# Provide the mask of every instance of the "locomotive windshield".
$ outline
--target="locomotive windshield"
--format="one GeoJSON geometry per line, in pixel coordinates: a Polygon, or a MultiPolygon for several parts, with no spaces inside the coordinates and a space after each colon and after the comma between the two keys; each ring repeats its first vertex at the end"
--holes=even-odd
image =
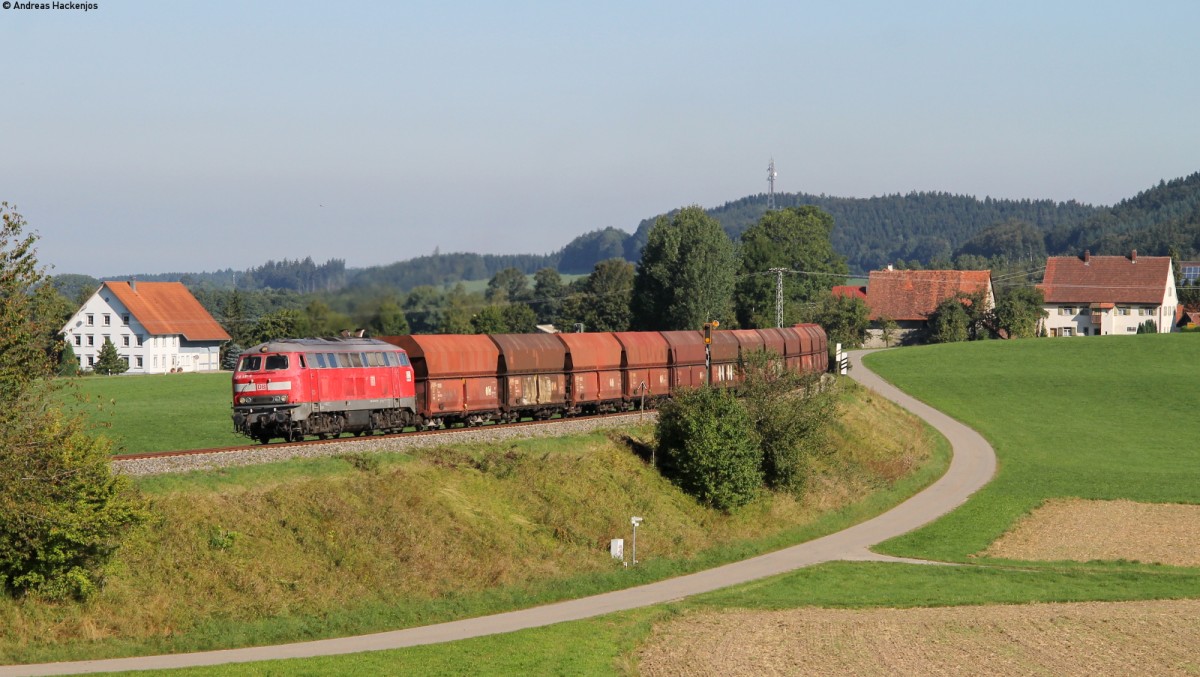
{"type": "MultiPolygon", "coordinates": [[[[242,356],[238,370],[244,372],[259,371],[264,369],[264,357],[260,355],[242,356]]],[[[288,369],[289,363],[287,355],[267,355],[265,358],[265,370],[284,370],[288,369]]]]}

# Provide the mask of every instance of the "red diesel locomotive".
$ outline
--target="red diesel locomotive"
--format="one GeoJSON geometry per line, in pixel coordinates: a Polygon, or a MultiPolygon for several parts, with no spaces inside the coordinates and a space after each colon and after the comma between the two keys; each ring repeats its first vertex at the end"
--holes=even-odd
{"type": "Polygon", "coordinates": [[[710,383],[731,388],[741,381],[741,355],[754,350],[767,350],[781,356],[788,370],[824,372],[828,368],[827,338],[818,325],[799,325],[781,329],[714,331],[706,348],[703,331],[477,335],[416,335],[361,339],[293,339],[272,341],[251,348],[241,356],[233,378],[233,419],[235,430],[264,443],[276,438],[294,441],[307,436],[334,437],[344,433],[397,432],[407,427],[428,428],[616,411],[651,407],[677,389],[710,383]]]}
{"type": "Polygon", "coordinates": [[[347,432],[360,434],[376,431],[397,432],[408,426],[419,423],[415,415],[415,386],[413,369],[405,352],[396,346],[372,338],[329,339],[310,338],[271,341],[254,347],[241,355],[233,379],[233,419],[235,430],[264,443],[274,438],[294,441],[309,435],[331,438],[347,432]]]}

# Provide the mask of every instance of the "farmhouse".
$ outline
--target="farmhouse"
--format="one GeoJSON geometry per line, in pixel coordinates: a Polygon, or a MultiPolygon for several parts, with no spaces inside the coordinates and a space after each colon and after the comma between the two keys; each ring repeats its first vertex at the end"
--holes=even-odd
{"type": "Polygon", "coordinates": [[[62,327],[65,340],[71,345],[85,371],[93,367],[106,338],[110,340],[129,365],[129,373],[147,374],[154,373],[210,371],[219,369],[219,348],[231,338],[184,286],[177,282],[118,282],[106,281],[62,327]]]}
{"type": "Polygon", "coordinates": [[[894,270],[890,265],[887,270],[870,271],[866,293],[866,301],[870,309],[873,326],[868,332],[866,347],[881,347],[885,345],[880,324],[887,318],[897,323],[898,329],[892,342],[905,344],[919,342],[923,337],[930,317],[942,301],[961,292],[969,294],[984,291],[984,303],[989,308],[995,304],[990,271],[920,270],[894,270]]]}
{"type": "Polygon", "coordinates": [[[1175,324],[1178,302],[1171,257],[1138,257],[1135,249],[1127,256],[1092,256],[1088,250],[1080,257],[1049,257],[1042,285],[1038,285],[1045,297],[1045,310],[1050,314],[1044,321],[1045,332],[1052,336],[1090,336],[1116,334],[1122,335],[1133,334],[1149,320],[1158,332],[1171,332],[1175,324]]]}

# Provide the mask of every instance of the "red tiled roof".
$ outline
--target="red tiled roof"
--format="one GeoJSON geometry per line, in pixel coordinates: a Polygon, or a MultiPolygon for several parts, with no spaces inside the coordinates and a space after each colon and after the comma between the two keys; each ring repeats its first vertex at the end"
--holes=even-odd
{"type": "Polygon", "coordinates": [[[831,292],[834,297],[860,298],[865,300],[867,298],[866,287],[847,285],[840,285],[838,286],[833,286],[831,292]]]}
{"type": "Polygon", "coordinates": [[[990,290],[990,271],[920,270],[881,270],[869,272],[866,300],[871,309],[871,320],[885,317],[898,321],[922,321],[927,319],[941,301],[954,295],[960,291],[972,293],[982,290],[990,290]]]}
{"type": "Polygon", "coordinates": [[[1163,302],[1168,284],[1171,280],[1171,258],[1167,257],[1087,256],[1087,261],[1080,257],[1049,257],[1043,281],[1038,287],[1042,289],[1047,303],[1122,303],[1159,304],[1163,302]]]}
{"type": "Polygon", "coordinates": [[[103,283],[142,325],[153,335],[181,335],[188,340],[210,341],[214,340],[227,341],[231,338],[194,297],[181,282],[135,282],[135,289],[127,282],[116,282],[108,281],[103,283]]]}

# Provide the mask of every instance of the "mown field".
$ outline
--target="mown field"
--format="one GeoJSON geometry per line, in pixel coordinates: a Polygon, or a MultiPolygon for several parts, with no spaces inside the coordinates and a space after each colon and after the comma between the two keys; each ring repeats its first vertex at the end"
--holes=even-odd
{"type": "Polygon", "coordinates": [[[362,455],[137,479],[152,501],[156,518],[119,552],[101,593],[86,605],[41,603],[38,599],[0,600],[0,663],[188,651],[349,635],[492,613],[631,586],[737,560],[832,532],[881,512],[939,476],[949,455],[941,441],[919,422],[850,385],[842,399],[843,415],[833,431],[834,454],[813,460],[805,497],[766,494],[734,516],[705,509],[662,479],[644,457],[654,430],[644,427],[565,438],[425,449],[408,454],[362,455]],[[647,517],[638,535],[638,568],[623,568],[608,555],[608,539],[628,536],[630,514],[647,517]]]}
{"type": "Polygon", "coordinates": [[[226,372],[150,375],[90,376],[66,380],[62,396],[67,404],[84,412],[92,424],[91,430],[113,440],[113,453],[134,453],[222,447],[247,444],[249,439],[233,432],[231,417],[231,374],[226,372]]]}
{"type": "MultiPolygon", "coordinates": [[[[822,565],[673,604],[552,627],[429,647],[309,660],[275,662],[186,671],[181,674],[352,674],[362,672],[401,674],[637,674],[641,649],[657,631],[669,628],[677,620],[748,609],[785,612],[806,607],[859,609],[1200,598],[1200,568],[1166,566],[1138,561],[1040,562],[995,559],[982,554],[989,544],[1046,499],[1059,497],[1120,498],[1149,503],[1200,503],[1200,450],[1193,441],[1196,381],[1200,378],[1200,343],[1195,335],[1153,335],[1133,337],[992,342],[901,349],[867,357],[868,364],[894,383],[981,431],[996,448],[1000,463],[997,478],[954,513],[879,548],[891,554],[964,563],[959,567],[843,562],[822,565]]],[[[1111,639],[1145,670],[1194,675],[1200,668],[1194,661],[1163,669],[1154,656],[1137,657],[1137,645],[1111,639]]],[[[1037,647],[999,643],[992,648],[1010,658],[1036,658],[1037,647]]],[[[986,619],[973,627],[956,626],[955,633],[975,636],[996,625],[986,619]]],[[[958,666],[964,672],[987,672],[987,656],[958,666]]],[[[1088,654],[1082,652],[1076,663],[1086,669],[1088,654]]],[[[955,639],[943,629],[938,642],[955,639]]],[[[1104,632],[1135,636],[1116,627],[1104,632]]],[[[921,674],[920,664],[909,666],[913,674],[921,674]]],[[[1130,627],[1146,624],[1135,616],[1130,627]]]]}

